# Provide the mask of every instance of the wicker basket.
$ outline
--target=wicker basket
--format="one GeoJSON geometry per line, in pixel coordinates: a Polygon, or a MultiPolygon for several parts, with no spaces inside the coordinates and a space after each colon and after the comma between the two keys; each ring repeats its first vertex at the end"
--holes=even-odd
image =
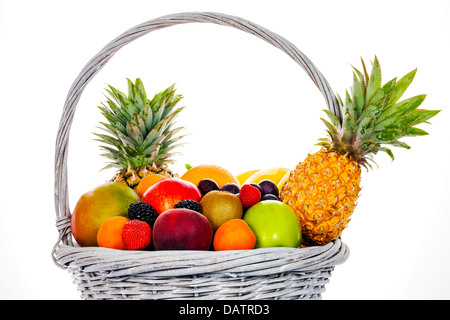
{"type": "Polygon", "coordinates": [[[94,247],[80,248],[72,239],[70,219],[71,215],[68,201],[67,164],[69,133],[76,106],[86,85],[120,48],[132,41],[152,31],[174,25],[194,22],[203,23],[212,23],[236,28],[254,35],[275,46],[287,54],[304,69],[322,93],[330,111],[341,117],[336,98],[326,80],[306,56],[287,40],[252,22],[232,16],[215,13],[192,12],[169,15],[145,22],[127,31],[106,45],[84,68],[74,82],[67,96],[57,136],[55,160],[55,203],[57,219],[56,224],[60,236],[51,253],[56,266],[70,270],[84,299],[320,299],[335,266],[342,263],[348,258],[349,248],[339,239],[322,247],[311,247],[298,249],[290,248],[269,248],[238,251],[125,251],[94,247]]]}

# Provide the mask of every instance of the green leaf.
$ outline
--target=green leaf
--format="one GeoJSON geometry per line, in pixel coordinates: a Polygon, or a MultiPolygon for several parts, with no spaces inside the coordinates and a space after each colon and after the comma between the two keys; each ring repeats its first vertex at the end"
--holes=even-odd
{"type": "Polygon", "coordinates": [[[412,126],[417,125],[426,121],[433,117],[441,111],[442,110],[431,110],[417,109],[410,114],[411,115],[413,115],[417,117],[415,121],[410,125],[412,126]]]}
{"type": "Polygon", "coordinates": [[[130,122],[127,123],[127,130],[128,136],[132,138],[136,143],[138,145],[142,144],[142,143],[144,139],[141,131],[138,125],[135,124],[130,121],[130,122]]]}
{"type": "Polygon", "coordinates": [[[173,144],[167,147],[166,146],[162,149],[166,152],[168,152],[172,150],[181,146],[185,145],[187,143],[175,143],[177,144],[173,144]]]}
{"type": "MultiPolygon", "coordinates": [[[[123,134],[119,132],[118,131],[118,135],[120,140],[122,144],[122,148],[126,149],[125,148],[127,147],[131,149],[132,150],[136,151],[138,150],[137,143],[130,135],[131,134],[123,134]]],[[[127,128],[128,130],[128,125],[127,128]]]]}
{"type": "Polygon", "coordinates": [[[329,131],[337,136],[339,136],[339,132],[337,131],[336,127],[334,127],[331,123],[326,120],[322,118],[320,118],[325,124],[329,131]]]}
{"type": "Polygon", "coordinates": [[[102,146],[102,145],[98,147],[101,149],[102,149],[112,155],[115,155],[118,159],[122,157],[119,151],[118,150],[107,146],[102,146]]]}
{"type": "Polygon", "coordinates": [[[141,118],[143,119],[145,124],[146,132],[150,132],[152,128],[153,118],[153,111],[151,108],[150,104],[147,102],[142,109],[140,113],[141,118]]]}
{"type": "Polygon", "coordinates": [[[180,136],[173,138],[174,134],[175,135],[185,127],[178,127],[164,134],[165,137],[162,143],[166,145],[170,145],[172,143],[179,140],[183,136],[180,136]]]}
{"type": "Polygon", "coordinates": [[[134,104],[139,110],[140,112],[147,101],[146,96],[143,97],[137,85],[135,85],[141,80],[137,79],[135,84],[129,79],[127,79],[128,83],[128,100],[134,104]]]}
{"type": "Polygon", "coordinates": [[[147,98],[146,92],[144,87],[143,83],[140,78],[137,78],[135,82],[135,84],[136,88],[137,88],[143,102],[144,101],[146,103],[148,99],[147,98]]]}
{"type": "Polygon", "coordinates": [[[128,86],[128,99],[131,101],[136,102],[137,97],[136,96],[137,90],[135,90],[134,85],[134,84],[131,80],[127,78],[128,86]]]}
{"type": "Polygon", "coordinates": [[[393,129],[402,130],[413,125],[417,118],[417,116],[413,115],[407,115],[405,116],[390,118],[378,123],[375,127],[374,131],[382,131],[386,129],[393,129]]]}
{"type": "Polygon", "coordinates": [[[359,74],[361,76],[358,76],[354,71],[353,76],[352,96],[353,98],[354,107],[355,113],[353,117],[358,118],[362,111],[364,104],[365,99],[364,101],[365,92],[364,85],[361,81],[362,76],[360,72],[356,70],[359,74]]]}
{"type": "Polygon", "coordinates": [[[372,101],[376,101],[380,99],[383,99],[379,101],[382,102],[382,107],[384,108],[387,106],[393,90],[396,84],[396,78],[394,78],[382,86],[380,90],[378,90],[372,99],[372,101]]]}
{"type": "Polygon", "coordinates": [[[367,117],[372,117],[377,120],[378,120],[383,111],[383,104],[385,100],[384,101],[384,97],[372,102],[365,108],[360,116],[357,121],[357,124],[367,117]]]}
{"type": "Polygon", "coordinates": [[[146,129],[146,125],[142,117],[137,113],[135,113],[131,119],[130,122],[135,125],[140,129],[141,134],[142,138],[147,133],[146,129]]]}
{"type": "Polygon", "coordinates": [[[395,87],[392,93],[390,100],[388,104],[389,106],[394,104],[398,101],[409,86],[413,80],[418,69],[414,69],[403,77],[397,82],[395,87]]]}
{"type": "Polygon", "coordinates": [[[122,145],[121,141],[118,139],[116,139],[108,135],[95,133],[93,134],[100,138],[101,139],[93,139],[100,142],[109,144],[113,146],[114,146],[120,150],[120,149],[122,145]]]}
{"type": "Polygon", "coordinates": [[[163,101],[162,100],[161,104],[156,112],[154,112],[153,117],[152,127],[153,126],[154,126],[159,122],[161,121],[162,117],[165,107],[165,102],[163,101]]]}
{"type": "Polygon", "coordinates": [[[119,119],[105,107],[101,106],[97,107],[100,109],[103,116],[107,119],[111,126],[112,126],[116,129],[124,133],[126,132],[126,128],[124,124],[122,123],[121,119],[119,119]]]}
{"type": "Polygon", "coordinates": [[[333,113],[327,109],[322,110],[326,113],[329,119],[333,125],[334,126],[339,130],[341,127],[340,121],[339,120],[334,113],[333,113]]]}
{"type": "MultiPolygon", "coordinates": [[[[366,86],[365,88],[366,82],[364,78],[364,75],[357,69],[353,66],[352,67],[354,71],[357,75],[360,83],[363,89],[363,92],[365,96],[366,86]]],[[[363,64],[364,67],[364,61],[362,61],[363,64]]],[[[362,58],[360,59],[362,60],[362,58]]]]}
{"type": "Polygon", "coordinates": [[[337,92],[336,95],[338,99],[338,103],[342,110],[343,105],[344,105],[343,101],[341,97],[337,92]]]}
{"type": "Polygon", "coordinates": [[[109,85],[110,90],[105,91],[109,92],[112,97],[115,98],[116,102],[118,102],[123,110],[128,114],[128,118],[132,117],[132,116],[135,112],[139,112],[140,110],[135,107],[127,98],[123,93],[113,87],[109,85]]]}
{"type": "Polygon", "coordinates": [[[393,141],[404,136],[403,132],[399,130],[391,129],[390,129],[383,131],[374,133],[372,137],[374,138],[376,142],[384,143],[393,141]]]}
{"type": "Polygon", "coordinates": [[[188,170],[192,168],[193,168],[193,166],[189,164],[185,164],[186,170],[188,170]]]}
{"type": "Polygon", "coordinates": [[[381,69],[377,58],[376,55],[373,64],[372,69],[366,91],[366,95],[365,98],[366,104],[370,103],[376,92],[380,89],[381,83],[381,69]]]}
{"type": "Polygon", "coordinates": [[[162,120],[156,124],[153,128],[145,138],[142,144],[142,148],[145,149],[155,142],[155,139],[163,134],[167,127],[173,120],[184,107],[180,107],[171,113],[162,120]]]}
{"type": "Polygon", "coordinates": [[[391,161],[395,160],[395,158],[392,151],[389,149],[385,147],[380,147],[379,150],[382,151],[386,152],[390,157],[393,160],[391,161]]]}
{"type": "Polygon", "coordinates": [[[163,91],[155,95],[150,102],[151,107],[154,112],[158,111],[161,105],[161,101],[164,99],[167,101],[169,101],[173,96],[175,92],[174,88],[175,84],[174,84],[167,88],[163,91]]]}
{"type": "Polygon", "coordinates": [[[350,131],[354,132],[355,131],[356,123],[355,119],[351,114],[347,113],[347,115],[346,113],[343,120],[343,124],[342,126],[350,131]]]}
{"type": "Polygon", "coordinates": [[[374,141],[371,139],[363,139],[358,141],[358,145],[359,149],[363,151],[367,151],[372,150],[375,145],[374,141]]]}
{"type": "Polygon", "coordinates": [[[319,146],[327,148],[330,146],[330,143],[324,142],[318,142],[314,145],[317,146],[319,146]]]}
{"type": "Polygon", "coordinates": [[[420,136],[428,135],[429,134],[425,131],[421,129],[413,127],[410,127],[403,130],[404,134],[409,137],[420,136]]]}
{"type": "Polygon", "coordinates": [[[340,141],[341,140],[343,146],[345,146],[346,150],[349,152],[351,151],[346,149],[350,148],[352,148],[353,143],[356,137],[356,133],[355,135],[354,131],[351,131],[346,128],[345,128],[341,131],[340,135],[341,135],[340,141]]]}
{"type": "Polygon", "coordinates": [[[142,148],[145,149],[149,148],[152,144],[154,144],[155,139],[162,133],[163,129],[162,127],[162,123],[161,122],[156,126],[149,132],[147,136],[144,140],[142,144],[142,148]]]}
{"type": "MultiPolygon", "coordinates": [[[[341,115],[345,114],[344,104],[342,99],[340,95],[337,92],[336,94],[338,103],[339,107],[339,108],[341,115]]],[[[340,116],[339,118],[340,126],[336,128],[341,128],[341,120],[342,120],[340,116]]]]}
{"type": "Polygon", "coordinates": [[[366,66],[365,67],[365,63],[361,56],[362,67],[363,65],[364,78],[364,82],[366,85],[366,93],[367,91],[367,85],[369,81],[369,77],[366,66]]]}
{"type": "Polygon", "coordinates": [[[96,127],[104,131],[113,136],[116,136],[117,138],[117,129],[116,129],[111,125],[107,123],[103,122],[101,122],[99,123],[103,125],[103,127],[96,127]]]}
{"type": "Polygon", "coordinates": [[[123,168],[123,167],[116,163],[111,163],[113,162],[109,163],[104,167],[99,171],[101,171],[112,168],[123,168]]]}
{"type": "Polygon", "coordinates": [[[116,118],[121,122],[123,126],[125,126],[127,121],[128,121],[129,117],[125,110],[124,110],[115,104],[112,100],[108,98],[107,101],[106,101],[110,109],[116,118]]]}
{"type": "Polygon", "coordinates": [[[167,103],[165,107],[165,109],[162,115],[162,118],[165,118],[173,109],[176,105],[183,97],[182,95],[176,95],[169,101],[167,103]]]}
{"type": "Polygon", "coordinates": [[[350,95],[347,90],[346,93],[346,95],[344,108],[344,115],[349,114],[354,118],[355,118],[355,110],[352,99],[351,99],[350,95]]]}
{"type": "Polygon", "coordinates": [[[356,130],[357,134],[357,139],[360,139],[365,137],[369,137],[372,133],[374,129],[376,124],[376,120],[372,117],[370,116],[362,119],[360,123],[358,125],[356,130]]]}
{"type": "Polygon", "coordinates": [[[388,144],[398,147],[404,148],[406,149],[410,149],[411,147],[407,144],[405,142],[397,141],[399,140],[395,140],[388,143],[388,144]]]}
{"type": "Polygon", "coordinates": [[[426,96],[427,95],[419,95],[404,100],[398,103],[383,111],[383,112],[378,120],[378,122],[384,121],[385,120],[389,118],[396,117],[409,114],[410,113],[419,107],[420,105],[424,100],[426,96]]]}
{"type": "Polygon", "coordinates": [[[143,154],[147,155],[147,156],[151,154],[156,151],[156,150],[160,148],[160,145],[154,144],[151,145],[147,148],[144,150],[143,154]]]}

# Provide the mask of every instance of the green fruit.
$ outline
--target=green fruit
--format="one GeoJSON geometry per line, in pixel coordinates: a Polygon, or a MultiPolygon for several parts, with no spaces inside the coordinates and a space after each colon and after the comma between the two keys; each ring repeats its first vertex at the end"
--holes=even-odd
{"type": "Polygon", "coordinates": [[[243,214],[243,207],[239,197],[229,192],[225,191],[219,191],[210,191],[201,199],[200,204],[202,208],[203,213],[209,221],[214,231],[218,229],[220,225],[231,219],[241,219],[243,214]]]}
{"type": "Polygon", "coordinates": [[[74,237],[78,244],[83,247],[92,246],[97,246],[97,233],[103,222],[112,217],[117,216],[121,216],[128,217],[128,209],[131,203],[141,201],[136,192],[125,184],[114,182],[110,182],[101,185],[82,195],[78,201],[72,214],[71,221],[71,229],[74,237]]]}
{"type": "Polygon", "coordinates": [[[290,206],[279,201],[271,200],[264,200],[250,207],[246,212],[243,219],[244,219],[256,235],[256,243],[255,248],[274,247],[289,247],[298,248],[301,243],[301,226],[296,214],[290,206]]]}

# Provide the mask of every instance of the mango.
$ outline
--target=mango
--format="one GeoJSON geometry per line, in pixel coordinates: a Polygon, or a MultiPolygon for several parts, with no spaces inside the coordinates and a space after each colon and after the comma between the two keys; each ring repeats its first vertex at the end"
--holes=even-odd
{"type": "Polygon", "coordinates": [[[99,229],[103,222],[112,217],[117,216],[122,216],[128,219],[128,209],[131,203],[139,202],[140,198],[136,192],[128,186],[121,183],[113,182],[108,182],[97,187],[83,194],[78,201],[72,214],[71,221],[71,227],[72,233],[75,239],[80,246],[85,247],[98,246],[97,239],[97,234],[99,229]]]}

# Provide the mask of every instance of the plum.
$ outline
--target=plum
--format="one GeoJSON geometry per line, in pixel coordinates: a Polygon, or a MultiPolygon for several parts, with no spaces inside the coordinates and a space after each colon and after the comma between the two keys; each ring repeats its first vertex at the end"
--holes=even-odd
{"type": "Polygon", "coordinates": [[[266,179],[259,182],[259,185],[263,191],[262,190],[262,195],[269,194],[271,194],[277,197],[278,199],[279,195],[279,190],[277,186],[273,181],[266,179]]]}
{"type": "Polygon", "coordinates": [[[219,190],[223,191],[227,191],[233,194],[239,194],[240,190],[240,189],[238,185],[234,183],[228,183],[224,185],[223,185],[221,189],[219,190]]]}
{"type": "Polygon", "coordinates": [[[218,185],[214,180],[205,178],[205,179],[200,180],[197,186],[201,192],[203,196],[207,194],[209,192],[215,190],[219,190],[219,186],[218,185]]]}
{"type": "Polygon", "coordinates": [[[261,201],[268,200],[274,200],[279,201],[279,198],[272,194],[265,194],[261,197],[261,201]]]}

